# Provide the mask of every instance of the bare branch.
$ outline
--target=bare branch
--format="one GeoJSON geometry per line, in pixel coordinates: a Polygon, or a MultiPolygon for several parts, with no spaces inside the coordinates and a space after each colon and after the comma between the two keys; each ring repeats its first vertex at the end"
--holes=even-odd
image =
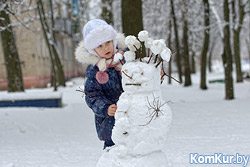
{"type": "Polygon", "coordinates": [[[148,98],[147,96],[148,107],[147,105],[148,109],[149,115],[146,117],[151,119],[144,125],[138,125],[141,126],[145,126],[151,123],[152,120],[155,119],[160,116],[160,114],[164,115],[161,109],[161,107],[162,107],[169,102],[169,101],[162,104],[161,103],[160,99],[158,98],[160,97],[155,97],[153,93],[153,101],[154,102],[150,103],[148,98]],[[151,113],[149,112],[152,111],[151,113]]]}

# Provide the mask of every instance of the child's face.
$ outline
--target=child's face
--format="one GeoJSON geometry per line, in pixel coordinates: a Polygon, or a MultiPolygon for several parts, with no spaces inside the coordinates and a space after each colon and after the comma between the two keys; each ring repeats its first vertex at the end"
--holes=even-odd
{"type": "Polygon", "coordinates": [[[103,43],[93,50],[95,50],[95,51],[100,57],[108,59],[112,57],[114,53],[114,51],[113,40],[109,41],[103,43]]]}

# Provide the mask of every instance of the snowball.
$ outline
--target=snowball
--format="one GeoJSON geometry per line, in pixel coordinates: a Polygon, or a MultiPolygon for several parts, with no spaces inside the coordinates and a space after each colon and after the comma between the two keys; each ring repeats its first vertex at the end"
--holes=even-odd
{"type": "Polygon", "coordinates": [[[161,41],[165,44],[166,43],[165,39],[158,39],[161,41]]]}
{"type": "Polygon", "coordinates": [[[160,54],[163,60],[169,62],[169,61],[171,57],[171,50],[170,49],[166,47],[160,54]]]}
{"type": "Polygon", "coordinates": [[[148,32],[144,30],[145,31],[140,31],[138,35],[139,40],[142,42],[146,41],[148,38],[148,32]]]}
{"type": "Polygon", "coordinates": [[[120,119],[116,119],[114,127],[112,131],[113,131],[112,136],[113,141],[117,144],[120,145],[118,144],[126,143],[126,142],[125,138],[128,137],[129,134],[130,124],[128,120],[127,116],[123,115],[125,116],[118,118],[120,119]]]}
{"type": "Polygon", "coordinates": [[[141,45],[139,41],[137,41],[132,45],[128,45],[129,50],[134,52],[141,47],[141,45]]]}
{"type": "Polygon", "coordinates": [[[151,49],[152,52],[156,55],[162,52],[164,48],[165,49],[166,48],[166,44],[161,40],[154,40],[150,49],[151,49]]]}
{"type": "Polygon", "coordinates": [[[153,39],[149,38],[146,40],[145,39],[145,43],[144,43],[146,48],[151,48],[153,41],[153,39]]]}
{"type": "Polygon", "coordinates": [[[135,52],[131,51],[128,51],[124,53],[125,60],[128,62],[131,61],[135,60],[135,52]]]}
{"type": "Polygon", "coordinates": [[[133,45],[137,39],[136,38],[135,36],[130,35],[126,37],[125,40],[125,44],[128,45],[133,45]]]}
{"type": "Polygon", "coordinates": [[[137,39],[134,44],[137,49],[139,49],[141,46],[141,44],[137,39]]]}
{"type": "Polygon", "coordinates": [[[120,53],[116,53],[114,57],[114,61],[115,63],[118,62],[123,59],[123,55],[120,53]]]}
{"type": "Polygon", "coordinates": [[[125,38],[125,43],[128,47],[130,51],[135,51],[141,47],[141,43],[137,40],[135,36],[130,36],[132,35],[128,36],[125,38]]]}

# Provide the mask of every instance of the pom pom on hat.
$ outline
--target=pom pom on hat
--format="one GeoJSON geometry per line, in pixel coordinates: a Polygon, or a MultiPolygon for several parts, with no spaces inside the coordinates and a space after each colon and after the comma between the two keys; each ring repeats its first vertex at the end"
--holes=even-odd
{"type": "Polygon", "coordinates": [[[83,31],[83,35],[84,43],[85,47],[89,53],[98,56],[98,54],[93,50],[97,47],[103,43],[109,41],[113,40],[114,50],[115,52],[117,43],[116,37],[117,33],[112,26],[108,25],[105,21],[98,19],[94,19],[92,20],[91,20],[84,26],[83,31]]]}

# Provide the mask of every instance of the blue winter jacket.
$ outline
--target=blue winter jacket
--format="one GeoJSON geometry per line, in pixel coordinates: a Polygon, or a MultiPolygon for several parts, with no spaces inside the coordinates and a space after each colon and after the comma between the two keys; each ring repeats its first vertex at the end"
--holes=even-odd
{"type": "Polygon", "coordinates": [[[117,71],[113,68],[108,68],[106,72],[108,73],[109,77],[109,79],[107,83],[101,84],[96,80],[96,74],[99,70],[97,66],[89,65],[86,71],[87,81],[86,79],[85,86],[85,92],[86,94],[85,99],[88,106],[92,109],[95,114],[95,120],[96,128],[99,139],[104,141],[111,140],[112,130],[115,121],[114,116],[111,116],[107,115],[107,111],[109,106],[112,104],[116,104],[119,98],[119,97],[123,91],[121,82],[121,78],[120,71],[117,71]]]}

